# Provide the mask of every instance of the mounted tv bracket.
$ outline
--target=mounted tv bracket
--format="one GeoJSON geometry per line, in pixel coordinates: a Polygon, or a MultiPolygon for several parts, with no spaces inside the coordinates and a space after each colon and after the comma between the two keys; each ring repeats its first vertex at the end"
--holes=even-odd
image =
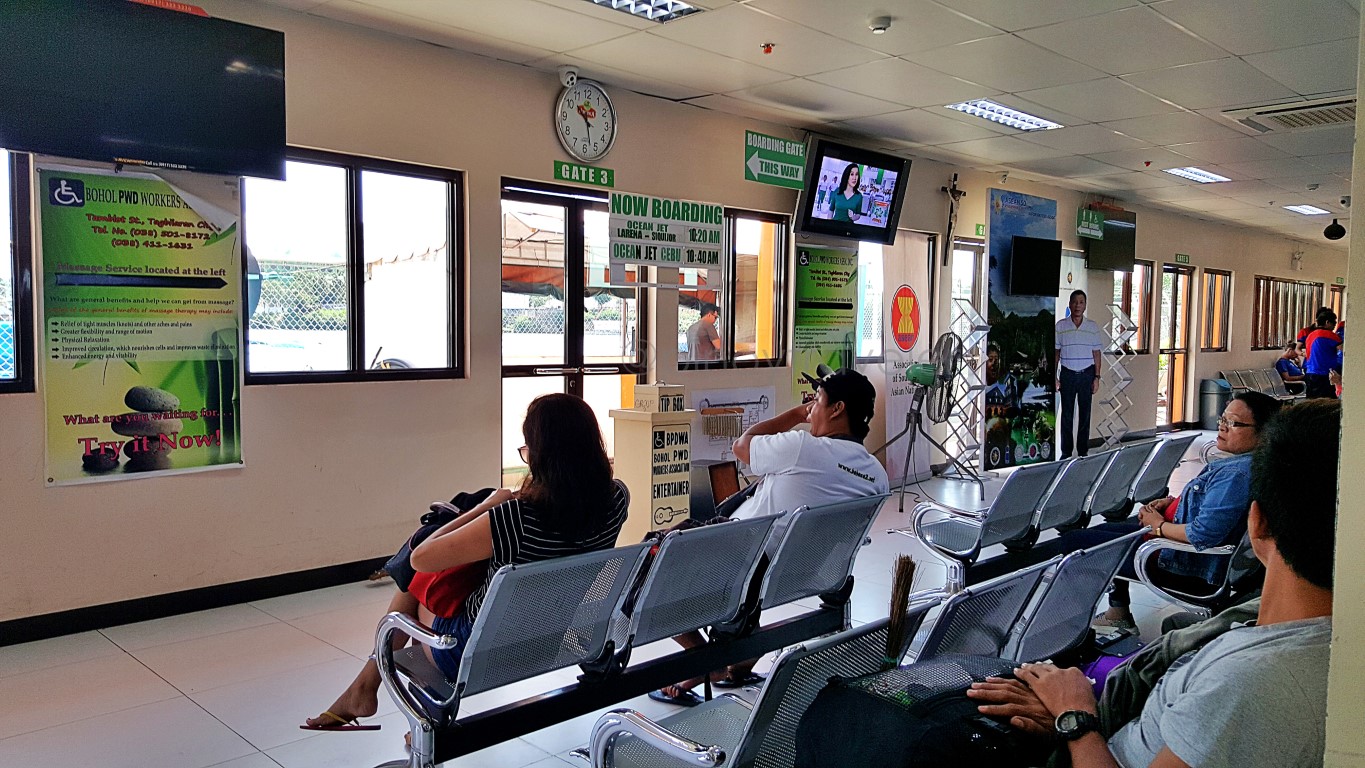
{"type": "Polygon", "coordinates": [[[959,201],[968,193],[957,186],[958,174],[954,173],[951,178],[949,185],[941,187],[941,191],[949,196],[949,208],[948,219],[943,246],[942,267],[948,267],[954,239],[959,201]]]}

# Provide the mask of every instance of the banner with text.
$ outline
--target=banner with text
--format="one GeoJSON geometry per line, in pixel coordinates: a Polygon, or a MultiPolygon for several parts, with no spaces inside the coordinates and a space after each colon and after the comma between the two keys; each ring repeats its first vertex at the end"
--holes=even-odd
{"type": "MultiPolygon", "coordinates": [[[[881,309],[885,386],[883,394],[879,395],[878,408],[885,416],[885,439],[890,439],[906,429],[915,398],[915,388],[907,379],[907,370],[914,362],[927,362],[934,339],[929,334],[930,263],[934,258],[929,235],[901,230],[893,246],[879,246],[884,286],[881,309]]],[[[892,487],[930,477],[930,465],[943,460],[929,442],[917,434],[909,434],[888,446],[884,455],[888,476],[892,487]],[[907,453],[911,460],[907,469],[907,453]]],[[[925,419],[923,427],[932,434],[941,428],[925,419]]]]}
{"type": "Polygon", "coordinates": [[[209,203],[203,195],[183,192],[155,175],[139,173],[112,174],[84,168],[42,167],[38,178],[43,271],[42,319],[47,483],[59,485],[172,473],[241,464],[239,407],[241,294],[236,180],[225,181],[221,198],[209,203]]]}
{"type": "Polygon", "coordinates": [[[723,205],[657,197],[636,194],[613,192],[610,197],[609,232],[609,264],[635,264],[679,268],[719,269],[722,262],[720,258],[724,218],[723,205]]]}
{"type": "Polygon", "coordinates": [[[834,369],[855,367],[858,276],[858,259],[856,251],[849,249],[798,247],[796,265],[794,333],[793,344],[793,392],[797,402],[805,402],[815,397],[809,384],[803,379],[802,373],[816,374],[817,365],[824,364],[834,369]]]}

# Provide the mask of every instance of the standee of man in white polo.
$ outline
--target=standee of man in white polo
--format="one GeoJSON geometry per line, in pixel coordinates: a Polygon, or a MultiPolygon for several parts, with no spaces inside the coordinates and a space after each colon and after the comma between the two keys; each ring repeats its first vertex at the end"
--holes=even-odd
{"type": "Polygon", "coordinates": [[[1074,453],[1084,457],[1088,452],[1092,396],[1099,390],[1100,358],[1104,343],[1103,333],[1095,322],[1085,317],[1087,297],[1084,291],[1074,290],[1069,297],[1069,315],[1055,325],[1056,349],[1056,387],[1062,397],[1058,427],[1061,437],[1059,458],[1068,458],[1074,453]],[[1073,439],[1073,416],[1075,423],[1073,439]]]}

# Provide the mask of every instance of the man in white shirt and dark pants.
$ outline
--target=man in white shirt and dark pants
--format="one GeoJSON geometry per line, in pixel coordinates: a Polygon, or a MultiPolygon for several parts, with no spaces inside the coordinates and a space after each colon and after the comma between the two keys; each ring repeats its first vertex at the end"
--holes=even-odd
{"type": "Polygon", "coordinates": [[[1070,458],[1074,450],[1076,455],[1084,456],[1088,454],[1090,418],[1092,397],[1099,389],[1100,357],[1104,344],[1104,337],[1098,325],[1085,317],[1087,298],[1084,291],[1076,290],[1071,293],[1069,301],[1069,316],[1058,322],[1055,327],[1056,351],[1057,388],[1061,395],[1061,412],[1058,426],[1061,434],[1060,459],[1070,458]],[[1076,422],[1073,444],[1073,414],[1076,422]]]}

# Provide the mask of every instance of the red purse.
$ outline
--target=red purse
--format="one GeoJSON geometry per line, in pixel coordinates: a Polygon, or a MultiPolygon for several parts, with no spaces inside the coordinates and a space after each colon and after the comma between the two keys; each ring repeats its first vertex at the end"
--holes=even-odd
{"type": "Polygon", "coordinates": [[[487,560],[457,566],[436,573],[417,572],[412,579],[407,591],[436,616],[452,619],[460,610],[467,599],[484,581],[488,565],[487,560]]]}

